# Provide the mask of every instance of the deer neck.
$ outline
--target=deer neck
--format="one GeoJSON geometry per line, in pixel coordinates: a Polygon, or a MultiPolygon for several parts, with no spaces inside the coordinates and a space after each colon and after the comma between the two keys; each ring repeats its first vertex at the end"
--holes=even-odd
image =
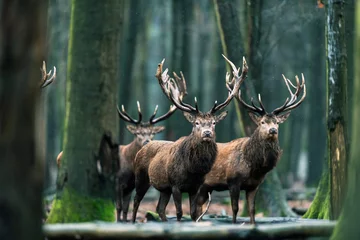
{"type": "Polygon", "coordinates": [[[281,153],[282,152],[280,148],[278,139],[265,139],[260,136],[258,129],[256,129],[252,136],[249,139],[244,149],[244,157],[245,161],[248,161],[254,171],[265,172],[269,171],[276,166],[277,162],[280,157],[281,153]]]}
{"type": "Polygon", "coordinates": [[[212,166],[215,161],[217,153],[217,146],[215,141],[204,141],[200,138],[196,137],[195,135],[191,134],[183,141],[179,147],[179,151],[177,153],[177,157],[178,161],[183,163],[188,172],[203,175],[207,174],[211,169],[212,166]]]}
{"type": "Polygon", "coordinates": [[[135,138],[134,140],[123,148],[122,154],[126,159],[130,159],[132,161],[134,160],[137,153],[141,148],[142,147],[135,138]]]}

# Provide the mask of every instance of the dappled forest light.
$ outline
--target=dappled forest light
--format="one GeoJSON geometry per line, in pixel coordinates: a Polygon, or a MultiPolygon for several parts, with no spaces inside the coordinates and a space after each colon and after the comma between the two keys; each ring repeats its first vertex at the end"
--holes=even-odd
{"type": "Polygon", "coordinates": [[[128,238],[193,239],[197,238],[280,239],[356,239],[360,237],[356,224],[358,194],[355,189],[360,182],[357,173],[360,169],[358,144],[360,134],[357,125],[359,110],[360,3],[356,1],[314,0],[301,1],[271,0],[151,0],[42,0],[36,1],[0,0],[0,107],[0,155],[0,239],[38,239],[41,235],[41,220],[46,239],[74,239],[74,230],[83,239],[128,238]],[[172,225],[179,220],[182,225],[172,225]]]}

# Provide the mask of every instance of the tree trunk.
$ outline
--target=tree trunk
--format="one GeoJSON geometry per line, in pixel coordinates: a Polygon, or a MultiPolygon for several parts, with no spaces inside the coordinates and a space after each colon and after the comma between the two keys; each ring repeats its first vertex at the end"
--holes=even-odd
{"type": "Polygon", "coordinates": [[[358,222],[358,217],[360,214],[359,202],[360,196],[359,185],[360,187],[360,150],[359,146],[360,142],[360,128],[358,123],[360,115],[360,2],[356,1],[356,18],[355,27],[356,25],[355,42],[354,67],[355,69],[354,78],[353,99],[354,97],[352,112],[352,123],[351,150],[348,167],[347,190],[346,196],[344,203],[343,210],[339,218],[338,223],[335,228],[331,239],[335,240],[350,239],[359,239],[360,234],[360,230],[358,222]]]}
{"type": "Polygon", "coordinates": [[[347,147],[347,131],[346,127],[347,111],[347,92],[346,88],[347,74],[346,57],[345,34],[344,7],[346,3],[333,0],[329,0],[326,9],[327,18],[326,28],[327,40],[326,44],[327,60],[327,90],[328,94],[327,109],[327,124],[328,146],[328,151],[330,171],[330,211],[330,219],[337,219],[340,214],[345,194],[346,184],[347,160],[348,156],[347,147]]]}
{"type": "MultiPolygon", "coordinates": [[[[127,1],[124,3],[129,10],[123,14],[128,14],[124,18],[123,38],[121,49],[121,70],[119,76],[120,85],[119,96],[119,106],[123,105],[131,113],[135,112],[129,110],[135,109],[136,105],[130,105],[130,101],[132,94],[132,90],[137,88],[133,86],[134,76],[134,71],[135,73],[139,70],[137,66],[133,72],[134,63],[136,56],[136,47],[139,30],[143,27],[145,19],[144,18],[144,12],[143,1],[135,0],[131,1],[127,1]]],[[[120,144],[127,144],[129,140],[133,138],[133,135],[127,132],[126,127],[126,123],[119,119],[119,132],[120,138],[119,140],[120,144]]]]}
{"type": "Polygon", "coordinates": [[[45,102],[46,110],[46,144],[47,142],[46,153],[45,180],[45,190],[49,189],[54,189],[56,185],[56,175],[58,168],[55,160],[57,156],[62,149],[61,143],[62,141],[63,125],[65,113],[65,92],[66,70],[67,51],[66,51],[68,43],[71,1],[49,1],[49,24],[51,28],[48,34],[49,41],[48,46],[49,51],[47,65],[49,67],[56,66],[57,70],[55,82],[50,86],[42,91],[42,94],[45,102]]]}
{"type": "MultiPolygon", "coordinates": [[[[310,104],[310,118],[308,130],[308,162],[309,164],[307,178],[307,186],[317,186],[320,180],[321,175],[325,159],[326,141],[326,135],[325,108],[326,104],[325,95],[325,77],[325,49],[319,46],[319,39],[324,39],[324,23],[325,19],[323,14],[322,16],[315,20],[311,26],[313,36],[311,39],[311,50],[308,58],[310,63],[308,69],[309,79],[315,79],[311,82],[312,86],[308,88],[308,99],[309,103],[318,103],[316,104],[310,104]]],[[[322,9],[319,9],[320,12],[322,9]]]]}
{"type": "Polygon", "coordinates": [[[45,56],[45,47],[47,8],[47,1],[28,1],[2,0],[0,4],[1,17],[0,26],[0,137],[0,239],[18,240],[23,239],[42,239],[42,212],[43,162],[44,156],[40,150],[43,146],[39,144],[42,136],[38,135],[35,112],[39,110],[36,105],[39,100],[39,85],[41,76],[39,69],[45,56]]]}
{"type": "Polygon", "coordinates": [[[48,219],[49,223],[83,222],[96,220],[115,221],[114,206],[115,188],[114,181],[102,181],[99,175],[94,154],[98,150],[101,136],[107,131],[116,136],[118,119],[116,111],[117,97],[117,81],[119,61],[119,46],[121,27],[122,2],[114,0],[105,2],[93,0],[73,0],[72,5],[68,64],[67,95],[64,140],[64,152],[57,184],[58,190],[57,197],[54,203],[48,219]]]}
{"type": "MultiPolygon", "coordinates": [[[[242,60],[241,56],[244,56],[244,51],[242,37],[240,34],[240,28],[238,19],[235,10],[234,2],[230,0],[214,0],[216,14],[218,23],[219,31],[221,37],[224,54],[237,66],[241,66],[242,60]]],[[[275,216],[279,213],[283,216],[295,216],[295,215],[288,206],[286,200],[285,195],[282,190],[281,184],[276,170],[272,170],[267,176],[263,184],[261,185],[256,197],[257,201],[256,205],[257,209],[271,216],[275,216]],[[276,196],[277,201],[260,201],[268,198],[269,192],[271,192],[272,196],[276,196]]],[[[239,108],[238,103],[236,103],[237,105],[236,109],[239,117],[239,121],[242,125],[241,130],[246,136],[250,136],[256,127],[246,112],[242,112],[243,108],[239,108]]],[[[244,85],[248,96],[255,96],[253,82],[245,79],[244,85]]],[[[257,71],[258,69],[249,69],[249,74],[253,71],[257,71]]],[[[229,67],[227,72],[230,72],[229,67]]],[[[247,207],[243,208],[247,210],[247,207]]]]}
{"type": "Polygon", "coordinates": [[[347,111],[346,90],[347,71],[346,66],[346,59],[344,10],[345,2],[329,0],[326,6],[326,19],[327,19],[325,32],[326,36],[326,65],[327,99],[327,166],[325,171],[329,171],[329,178],[324,174],[322,178],[312,205],[304,216],[310,218],[323,218],[338,219],[343,203],[346,188],[348,145],[347,139],[346,118],[347,111]],[[327,198],[326,194],[329,194],[329,203],[321,203],[327,198]],[[321,188],[329,186],[329,191],[321,188]],[[330,183],[325,183],[327,178],[330,183]]]}

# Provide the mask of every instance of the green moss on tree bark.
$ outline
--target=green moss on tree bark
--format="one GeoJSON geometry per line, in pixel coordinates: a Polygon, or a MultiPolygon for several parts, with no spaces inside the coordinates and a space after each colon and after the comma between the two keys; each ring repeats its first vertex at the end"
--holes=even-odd
{"type": "Polygon", "coordinates": [[[114,220],[109,214],[114,214],[115,206],[111,203],[115,196],[115,188],[114,181],[103,180],[99,175],[94,154],[98,151],[101,137],[106,131],[116,135],[118,122],[116,110],[117,100],[117,80],[119,61],[119,45],[121,26],[122,2],[114,0],[103,1],[89,0],[72,0],[68,62],[68,69],[66,103],[66,108],[63,145],[64,151],[59,171],[57,185],[58,191],[54,206],[47,222],[72,222],[98,220],[110,221],[114,220]]]}
{"type": "Polygon", "coordinates": [[[317,190],[315,197],[310,207],[306,213],[304,214],[303,218],[318,219],[329,219],[330,217],[330,196],[329,177],[329,173],[326,169],[322,176],[319,184],[317,190]]]}
{"type": "Polygon", "coordinates": [[[355,72],[354,76],[355,78],[353,92],[353,96],[354,98],[352,112],[353,113],[352,126],[351,150],[348,169],[347,188],[346,198],[345,198],[343,210],[339,218],[338,223],[334,230],[331,240],[354,239],[359,239],[360,235],[360,230],[358,220],[360,213],[359,203],[360,197],[360,193],[359,189],[360,183],[360,150],[359,146],[360,142],[360,128],[358,123],[360,119],[360,66],[360,2],[356,1],[356,22],[355,55],[354,63],[355,72]]]}
{"type": "Polygon", "coordinates": [[[68,188],[63,189],[62,197],[54,200],[52,210],[49,216],[47,223],[56,223],[79,222],[83,222],[96,220],[109,221],[115,221],[114,206],[113,202],[109,199],[97,198],[79,194],[75,191],[68,188]]]}
{"type": "Polygon", "coordinates": [[[324,218],[337,219],[340,215],[344,200],[346,185],[348,153],[347,129],[347,123],[346,119],[347,111],[347,97],[346,84],[347,80],[346,57],[345,34],[344,9],[345,2],[328,0],[326,7],[326,12],[327,18],[325,34],[326,34],[326,69],[327,99],[327,163],[328,171],[322,178],[316,195],[312,205],[304,217],[311,218],[324,218]]]}

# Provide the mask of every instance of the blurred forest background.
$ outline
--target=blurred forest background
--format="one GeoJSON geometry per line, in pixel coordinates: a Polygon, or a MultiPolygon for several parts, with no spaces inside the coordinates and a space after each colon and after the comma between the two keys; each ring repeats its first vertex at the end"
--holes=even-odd
{"type": "MultiPolygon", "coordinates": [[[[283,187],[289,188],[295,185],[301,186],[316,187],[325,164],[326,142],[326,122],[325,9],[322,4],[314,0],[300,1],[280,1],[276,0],[258,1],[229,1],[237,10],[228,13],[228,18],[231,22],[223,24],[229,27],[237,27],[241,32],[235,31],[233,36],[226,36],[235,43],[236,49],[227,49],[227,54],[223,50],[216,9],[213,1],[171,0],[134,0],[124,1],[122,26],[119,73],[118,81],[119,85],[118,105],[124,105],[131,116],[137,117],[136,101],[140,101],[145,119],[151,115],[157,104],[160,114],[168,110],[170,103],[162,93],[155,77],[157,64],[165,57],[165,65],[170,71],[183,72],[188,84],[188,102],[196,95],[201,110],[208,110],[215,100],[222,101],[227,95],[224,83],[226,70],[225,60],[221,56],[222,52],[234,62],[244,55],[249,65],[249,74],[245,84],[247,99],[260,93],[266,108],[270,111],[282,104],[288,95],[281,73],[294,82],[296,75],[304,74],[308,90],[307,97],[301,107],[291,113],[291,117],[279,129],[280,143],[283,149],[283,156],[277,168],[283,187]]],[[[71,12],[71,1],[53,0],[49,2],[47,41],[48,56],[47,65],[57,67],[57,80],[41,94],[45,102],[46,124],[46,153],[45,192],[54,191],[57,173],[56,158],[62,147],[65,106],[65,97],[70,16],[71,12]]],[[[236,108],[240,105],[232,103],[228,108],[230,115],[217,126],[217,142],[226,142],[245,135],[246,130],[240,124],[236,108]]],[[[353,82],[353,24],[354,14],[353,1],[349,1],[345,10],[347,53],[348,81],[347,87],[351,90],[353,82]]],[[[156,135],[156,139],[174,140],[189,133],[191,128],[179,110],[165,124],[167,129],[160,134],[156,135]]],[[[117,139],[120,144],[126,144],[133,140],[133,135],[126,130],[124,121],[119,119],[119,133],[117,139]]],[[[348,103],[352,103],[352,91],[348,91],[348,103]]]]}

